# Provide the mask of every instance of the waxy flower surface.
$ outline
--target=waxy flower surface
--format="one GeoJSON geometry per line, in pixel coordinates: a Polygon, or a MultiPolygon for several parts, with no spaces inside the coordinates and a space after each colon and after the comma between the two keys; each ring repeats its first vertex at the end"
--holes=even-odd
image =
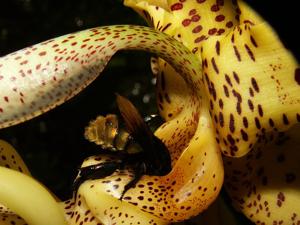
{"type": "MultiPolygon", "coordinates": [[[[225,186],[237,209],[242,211],[248,218],[257,224],[296,224],[300,222],[298,209],[299,189],[298,181],[299,173],[299,126],[295,125],[300,121],[300,70],[298,64],[292,55],[282,44],[271,26],[242,1],[218,1],[206,0],[166,1],[124,0],[125,5],[130,6],[146,19],[152,28],[129,25],[112,26],[95,28],[55,38],[0,58],[0,124],[2,128],[28,120],[53,108],[77,94],[98,76],[116,51],[124,49],[135,49],[148,51],[156,54],[160,58],[152,60],[152,67],[157,80],[157,101],[160,114],[167,121],[154,133],[168,148],[172,161],[172,171],[164,176],[154,176],[144,175],[133,188],[129,189],[120,201],[123,189],[133,175],[131,168],[126,168],[105,178],[85,181],[80,187],[75,197],[67,201],[56,205],[46,199],[44,204],[53,210],[56,216],[52,216],[49,224],[64,224],[55,222],[64,212],[66,224],[167,224],[188,219],[206,210],[216,199],[221,189],[225,176],[225,186]]],[[[7,190],[0,195],[0,202],[32,224],[38,224],[47,216],[39,215],[37,221],[28,213],[32,208],[18,208],[16,201],[5,201],[4,195],[9,198],[15,194],[7,190]]],[[[102,155],[91,157],[85,160],[82,167],[104,162],[119,160],[111,156],[102,155]]],[[[12,177],[8,168],[3,173],[3,184],[12,177]]],[[[37,183],[32,186],[38,190],[45,190],[37,183]]],[[[7,166],[14,170],[12,162],[7,166]]],[[[41,196],[49,196],[41,191],[41,196]]]]}

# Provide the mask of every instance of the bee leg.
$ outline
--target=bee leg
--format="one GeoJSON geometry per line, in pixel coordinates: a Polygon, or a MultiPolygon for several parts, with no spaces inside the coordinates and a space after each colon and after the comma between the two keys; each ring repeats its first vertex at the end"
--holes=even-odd
{"type": "Polygon", "coordinates": [[[138,162],[134,168],[134,177],[125,185],[121,195],[119,199],[120,200],[122,200],[124,196],[128,190],[136,185],[136,184],[146,172],[146,164],[143,162],[138,162]]]}
{"type": "Polygon", "coordinates": [[[123,166],[121,162],[111,161],[113,162],[105,162],[85,167],[80,168],[79,171],[79,176],[74,182],[72,188],[76,199],[77,192],[79,188],[79,187],[84,181],[89,180],[105,178],[105,177],[109,176],[114,173],[117,169],[121,169],[123,166]]]}

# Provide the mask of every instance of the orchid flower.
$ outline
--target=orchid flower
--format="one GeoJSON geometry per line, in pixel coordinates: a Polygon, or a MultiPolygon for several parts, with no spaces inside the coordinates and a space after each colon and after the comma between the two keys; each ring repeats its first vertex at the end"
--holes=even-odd
{"type": "MultiPolygon", "coordinates": [[[[124,49],[135,49],[149,51],[158,55],[158,60],[152,60],[152,67],[157,77],[157,95],[159,112],[167,121],[154,133],[166,144],[172,159],[172,171],[165,176],[143,176],[136,186],[127,191],[121,202],[119,198],[132,175],[131,169],[118,171],[106,178],[86,181],[80,187],[76,196],[68,201],[59,203],[42,185],[31,178],[20,158],[7,164],[6,168],[1,168],[1,187],[19,187],[15,192],[13,188],[0,188],[0,202],[5,206],[2,211],[6,217],[19,215],[29,224],[40,224],[44,219],[49,224],[165,224],[186,220],[206,210],[216,199],[222,187],[225,167],[225,186],[237,209],[241,210],[248,218],[257,224],[298,224],[300,210],[296,207],[299,197],[297,177],[298,173],[299,128],[296,124],[300,121],[300,71],[298,64],[290,52],[284,48],[276,34],[266,22],[242,1],[183,0],[179,1],[147,0],[125,0],[125,4],[133,8],[145,18],[153,28],[129,25],[94,28],[52,39],[0,58],[0,127],[4,128],[33,118],[63,103],[78,93],[96,78],[116,51],[124,49]],[[42,213],[32,214],[36,209],[44,209],[42,213]],[[29,188],[20,189],[21,184],[29,188]],[[43,201],[36,202],[37,197],[43,201]]],[[[83,162],[83,167],[105,161],[116,160],[110,156],[91,156],[83,162]]],[[[7,144],[2,143],[2,154],[5,159],[17,154],[7,144]]],[[[20,219],[13,222],[20,224],[25,222],[20,219]]]]}

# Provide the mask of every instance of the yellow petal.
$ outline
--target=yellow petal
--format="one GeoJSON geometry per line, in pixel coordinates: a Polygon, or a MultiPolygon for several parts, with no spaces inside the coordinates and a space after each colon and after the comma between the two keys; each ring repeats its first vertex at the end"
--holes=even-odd
{"type": "MultiPolygon", "coordinates": [[[[97,225],[102,224],[106,225],[117,224],[151,224],[155,223],[158,225],[164,225],[168,224],[167,221],[161,219],[140,209],[134,205],[123,200],[118,200],[122,192],[123,184],[129,182],[133,175],[131,171],[123,171],[121,172],[117,172],[106,178],[99,180],[90,180],[81,185],[78,191],[76,201],[74,198],[63,203],[62,206],[64,208],[68,224],[78,224],[83,221],[85,225],[97,225]]],[[[100,155],[102,156],[94,156],[85,160],[82,166],[87,166],[114,159],[110,156],[100,155]]]]}
{"type": "Polygon", "coordinates": [[[274,142],[262,146],[257,144],[252,152],[245,156],[240,158],[225,158],[226,178],[225,180],[226,188],[232,199],[236,208],[240,210],[251,220],[257,224],[295,224],[300,223],[299,213],[300,215],[300,192],[299,188],[300,166],[299,162],[300,158],[300,127],[298,124],[285,133],[279,133],[277,137],[274,137],[274,142]]]}
{"type": "Polygon", "coordinates": [[[225,155],[236,156],[241,156],[249,152],[254,144],[258,141],[268,141],[268,132],[274,132],[287,130],[292,125],[300,120],[300,97],[299,93],[300,89],[299,77],[300,71],[296,61],[288,50],[284,48],[276,34],[267,23],[261,23],[257,25],[249,23],[244,23],[236,28],[224,38],[212,38],[206,41],[203,45],[203,70],[206,82],[206,87],[207,93],[210,97],[210,110],[215,122],[217,137],[220,143],[221,149],[225,155]]]}
{"type": "Polygon", "coordinates": [[[23,218],[28,224],[33,225],[61,225],[66,224],[64,218],[63,211],[60,210],[58,204],[48,191],[41,185],[32,178],[26,175],[11,169],[0,167],[0,203],[6,206],[12,211],[23,218]]]}
{"type": "Polygon", "coordinates": [[[189,97],[191,91],[186,84],[181,76],[167,63],[161,59],[152,59],[151,62],[153,68],[155,63],[155,68],[154,74],[156,78],[156,88],[157,104],[160,115],[167,121],[171,120],[184,110],[184,106],[185,106],[189,97]]]}
{"type": "Polygon", "coordinates": [[[238,5],[233,1],[197,0],[199,1],[168,1],[168,8],[166,9],[165,1],[132,0],[125,0],[124,5],[131,7],[135,10],[148,21],[148,23],[158,30],[166,33],[174,37],[179,40],[192,51],[200,55],[200,49],[203,41],[212,36],[221,35],[226,35],[233,27],[239,23],[239,19],[240,10],[238,5]]]}
{"type": "MultiPolygon", "coordinates": [[[[136,212],[142,211],[155,216],[165,223],[173,221],[179,221],[187,219],[198,214],[207,208],[217,197],[223,182],[223,165],[220,153],[213,135],[213,131],[207,110],[202,112],[198,122],[196,131],[185,150],[175,162],[171,172],[165,176],[150,176],[144,175],[136,186],[127,191],[121,202],[117,200],[121,195],[124,187],[131,178],[126,171],[121,171],[109,177],[92,181],[86,181],[80,188],[77,198],[90,199],[88,204],[93,204],[86,207],[90,209],[99,208],[96,204],[101,204],[101,210],[97,214],[100,221],[105,224],[110,224],[117,221],[118,209],[111,216],[117,220],[112,220],[109,216],[100,212],[108,212],[112,204],[119,209],[127,208],[127,204],[132,205],[128,209],[135,208],[136,212]],[[109,204],[102,204],[99,198],[100,194],[102,199],[111,199],[109,204]]],[[[160,138],[168,145],[172,143],[172,134],[161,131],[161,135],[167,135],[160,138]]],[[[87,160],[84,165],[88,165],[98,163],[100,157],[92,157],[87,160]]],[[[169,122],[159,129],[168,129],[169,122]]],[[[135,218],[140,214],[136,213],[135,218]]],[[[139,215],[144,218],[144,214],[139,215]]],[[[160,131],[156,132],[159,136],[160,131]]],[[[182,138],[186,135],[185,133],[182,138]]]]}

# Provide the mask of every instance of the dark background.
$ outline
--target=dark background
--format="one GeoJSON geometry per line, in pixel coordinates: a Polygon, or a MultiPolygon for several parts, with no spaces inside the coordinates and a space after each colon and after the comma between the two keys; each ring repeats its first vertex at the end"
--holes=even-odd
{"type": "MultiPolygon", "coordinates": [[[[125,51],[117,54],[103,73],[104,74],[79,95],[62,106],[28,122],[13,127],[0,130],[0,138],[12,143],[21,154],[35,177],[43,183],[62,199],[66,199],[71,193],[70,189],[72,181],[76,175],[76,169],[85,157],[96,153],[98,148],[83,138],[84,127],[99,114],[103,114],[115,111],[114,93],[118,92],[129,97],[142,110],[144,114],[155,113],[154,90],[149,64],[149,57],[147,53],[125,51]]],[[[10,0],[1,2],[0,9],[0,56],[33,44],[61,35],[91,27],[116,24],[144,24],[143,20],[129,8],[124,7],[121,0],[82,0],[78,1],[70,0],[10,0]]],[[[274,1],[248,0],[247,2],[251,5],[272,24],[279,33],[286,47],[292,50],[298,59],[300,57],[298,37],[299,21],[299,14],[297,10],[296,1],[289,0],[283,1],[274,1]]]]}

